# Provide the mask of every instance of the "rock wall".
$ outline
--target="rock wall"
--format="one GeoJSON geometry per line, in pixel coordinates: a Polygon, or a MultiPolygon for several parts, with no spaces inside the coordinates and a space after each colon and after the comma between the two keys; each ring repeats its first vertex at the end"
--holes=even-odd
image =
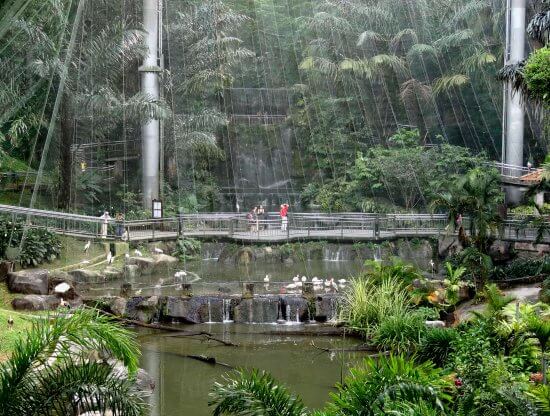
{"type": "Polygon", "coordinates": [[[197,324],[202,323],[221,323],[225,322],[246,323],[295,323],[326,322],[336,318],[337,308],[340,296],[336,294],[327,294],[308,298],[298,295],[261,295],[250,298],[244,298],[240,296],[211,295],[205,296],[165,296],[135,297],[127,299],[119,297],[107,297],[85,300],[87,305],[96,307],[110,313],[130,319],[147,323],[156,322],[163,322],[172,323],[177,322],[197,324]]]}

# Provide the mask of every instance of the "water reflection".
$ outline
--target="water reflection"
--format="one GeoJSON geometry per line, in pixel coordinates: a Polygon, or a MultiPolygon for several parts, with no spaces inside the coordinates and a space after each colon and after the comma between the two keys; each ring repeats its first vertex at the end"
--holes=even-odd
{"type": "Polygon", "coordinates": [[[294,335],[295,327],[263,325],[214,324],[210,325],[192,326],[193,330],[201,329],[213,333],[218,337],[238,344],[238,347],[228,347],[214,341],[188,337],[175,337],[170,334],[148,334],[140,331],[140,339],[143,353],[142,366],[154,377],[157,387],[152,398],[153,416],[170,416],[179,414],[206,415],[212,414],[207,406],[208,394],[213,383],[221,380],[222,375],[228,372],[228,368],[218,365],[213,365],[191,359],[185,356],[202,354],[237,368],[259,368],[270,372],[276,378],[302,397],[307,406],[320,409],[328,399],[328,394],[347,372],[350,366],[362,359],[359,353],[339,352],[328,353],[315,347],[335,349],[348,348],[358,344],[358,340],[336,336],[294,335]]]}

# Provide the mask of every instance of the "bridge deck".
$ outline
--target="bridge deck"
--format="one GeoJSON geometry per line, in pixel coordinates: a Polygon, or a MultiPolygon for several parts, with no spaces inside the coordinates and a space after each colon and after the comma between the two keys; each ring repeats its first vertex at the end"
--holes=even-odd
{"type": "MultiPolygon", "coordinates": [[[[180,237],[191,237],[199,239],[222,239],[243,242],[278,243],[289,241],[325,240],[342,241],[377,241],[387,239],[420,237],[424,238],[451,235],[453,231],[449,227],[446,214],[387,214],[341,213],[335,214],[313,213],[289,213],[288,230],[281,230],[281,221],[277,213],[267,213],[262,220],[250,221],[243,214],[223,213],[193,214],[155,220],[127,221],[118,223],[113,219],[106,221],[97,217],[17,207],[6,205],[0,205],[0,216],[22,223],[26,227],[45,228],[60,234],[84,239],[113,240],[121,239],[123,231],[125,239],[134,242],[174,240],[180,237]]],[[[494,232],[494,237],[510,241],[525,242],[534,242],[539,234],[540,226],[535,227],[524,219],[513,218],[503,222],[499,232],[494,232]]],[[[545,230],[539,242],[550,243],[550,222],[544,222],[545,230]]],[[[469,230],[469,220],[465,217],[464,222],[465,229],[469,230]]]]}

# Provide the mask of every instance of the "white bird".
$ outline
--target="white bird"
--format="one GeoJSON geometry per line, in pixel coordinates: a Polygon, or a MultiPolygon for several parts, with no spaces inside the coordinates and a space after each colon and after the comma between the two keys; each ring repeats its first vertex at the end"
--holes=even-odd
{"type": "Polygon", "coordinates": [[[306,276],[302,276],[301,281],[303,282],[307,282],[307,277],[306,276]]]}
{"type": "Polygon", "coordinates": [[[264,283],[269,283],[270,281],[269,275],[266,275],[263,280],[264,283]]]}
{"type": "Polygon", "coordinates": [[[107,262],[108,264],[112,264],[114,257],[111,252],[110,250],[107,255],[107,262]]]}
{"type": "Polygon", "coordinates": [[[142,289],[138,289],[140,290],[135,291],[135,295],[140,295],[142,293],[142,289]]]}
{"type": "Polygon", "coordinates": [[[154,250],[154,252],[158,254],[162,254],[164,253],[163,250],[157,247],[155,247],[154,250]]]}
{"type": "Polygon", "coordinates": [[[11,330],[13,326],[14,322],[14,321],[11,315],[10,315],[7,322],[8,324],[8,328],[11,330]]]}
{"type": "Polygon", "coordinates": [[[288,289],[292,289],[290,290],[296,289],[296,284],[292,283],[293,284],[289,284],[285,287],[288,289]]]}
{"type": "Polygon", "coordinates": [[[435,268],[435,263],[433,262],[433,258],[432,260],[431,258],[429,263],[432,270],[435,268]]]}
{"type": "Polygon", "coordinates": [[[292,281],[296,283],[297,282],[300,280],[298,276],[295,276],[295,278],[294,276],[292,280],[294,280],[292,281]]]}
{"type": "Polygon", "coordinates": [[[143,255],[140,250],[135,249],[134,252],[135,255],[139,257],[142,257],[143,255]]]}
{"type": "Polygon", "coordinates": [[[337,292],[338,292],[339,289],[337,284],[335,283],[333,279],[331,279],[330,284],[331,288],[337,292]]]}
{"type": "Polygon", "coordinates": [[[81,264],[90,264],[90,261],[88,260],[85,260],[81,261],[81,264]]]}
{"type": "Polygon", "coordinates": [[[126,253],[125,256],[126,259],[129,259],[130,257],[129,253],[126,253]]]}
{"type": "Polygon", "coordinates": [[[325,279],[324,284],[325,287],[330,287],[331,285],[331,283],[329,279],[325,279]]]}
{"type": "Polygon", "coordinates": [[[347,280],[345,279],[339,279],[338,282],[340,285],[345,285],[347,282],[347,280]]]}
{"type": "Polygon", "coordinates": [[[317,283],[323,282],[315,276],[315,277],[312,278],[312,281],[314,285],[319,284],[317,283]]]}
{"type": "Polygon", "coordinates": [[[296,287],[301,288],[303,285],[304,284],[300,281],[299,281],[295,283],[296,287]]]}
{"type": "Polygon", "coordinates": [[[91,245],[91,241],[87,241],[87,242],[84,247],[84,252],[87,253],[91,245]]]}

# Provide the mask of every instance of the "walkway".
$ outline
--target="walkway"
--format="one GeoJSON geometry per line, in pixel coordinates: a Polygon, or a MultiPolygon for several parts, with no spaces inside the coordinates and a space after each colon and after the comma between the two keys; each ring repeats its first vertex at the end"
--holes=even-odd
{"type": "MultiPolygon", "coordinates": [[[[281,224],[277,213],[268,213],[263,221],[249,223],[244,214],[228,213],[207,213],[205,214],[189,214],[157,220],[125,221],[124,227],[127,231],[129,240],[134,242],[175,240],[180,236],[201,239],[221,239],[246,242],[276,243],[290,241],[326,240],[339,241],[376,241],[400,238],[424,238],[446,236],[451,234],[448,229],[446,214],[388,214],[344,213],[329,214],[319,213],[289,213],[289,225],[286,231],[281,230],[281,224]]],[[[102,219],[96,217],[4,205],[0,205],[0,215],[15,221],[25,222],[29,227],[46,228],[59,234],[85,239],[102,239],[101,231],[102,219]]],[[[504,240],[518,242],[535,242],[539,230],[519,219],[509,219],[502,225],[502,233],[497,236],[504,240]]],[[[106,240],[115,240],[115,220],[110,220],[106,240]]],[[[541,242],[550,243],[550,234],[546,231],[541,242]]],[[[546,229],[550,231],[550,223],[546,223],[546,229]]],[[[468,228],[466,217],[464,226],[468,228]]]]}

